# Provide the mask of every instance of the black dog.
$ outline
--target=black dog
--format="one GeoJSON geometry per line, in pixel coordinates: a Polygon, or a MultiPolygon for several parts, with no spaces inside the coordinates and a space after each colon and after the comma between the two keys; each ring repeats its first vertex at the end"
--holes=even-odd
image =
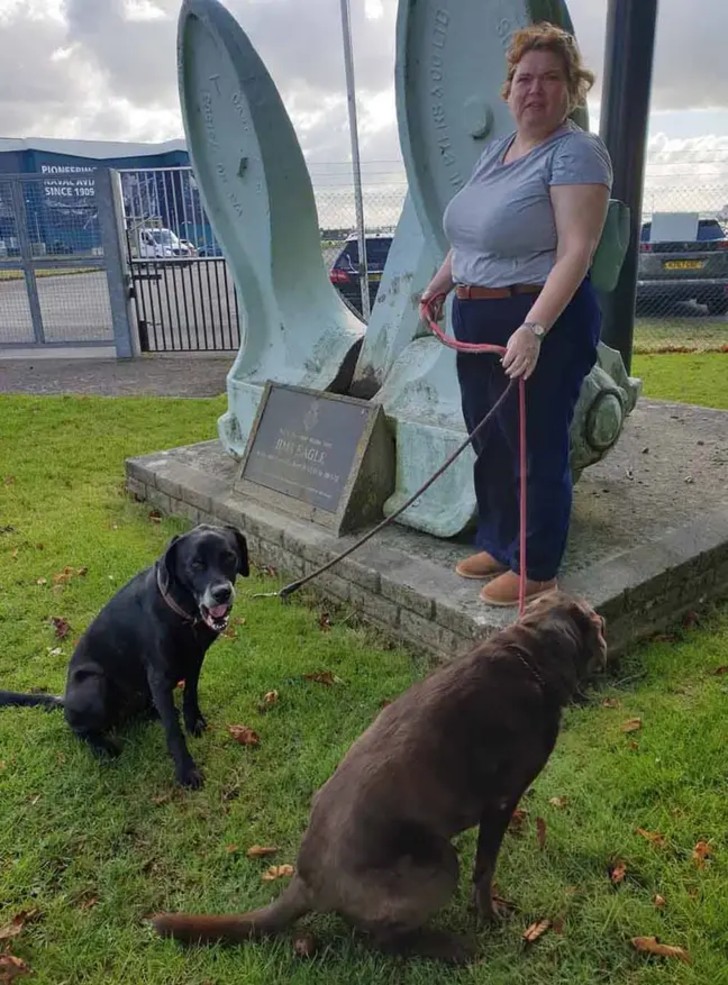
{"type": "Polygon", "coordinates": [[[0,690],[0,705],[62,707],[70,728],[98,754],[118,755],[120,747],[105,734],[132,715],[160,717],[179,784],[196,789],[203,780],[186,746],[173,697],[174,688],[181,679],[185,681],[182,708],[186,731],[198,737],[207,726],[198,704],[198,680],[206,651],[227,625],[234,598],[234,582],[237,575],[249,575],[247,548],[244,536],[231,526],[215,527],[201,524],[183,536],[174,536],[163,555],[150,567],[137,574],[111,598],[81,637],[70,661],[64,698],[38,694],[18,694],[0,690]]]}

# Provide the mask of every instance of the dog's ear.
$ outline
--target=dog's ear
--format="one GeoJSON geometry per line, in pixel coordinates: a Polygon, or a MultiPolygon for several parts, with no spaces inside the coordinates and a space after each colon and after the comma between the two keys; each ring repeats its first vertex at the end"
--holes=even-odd
{"type": "Polygon", "coordinates": [[[227,525],[226,528],[232,535],[235,542],[238,558],[238,573],[246,578],[249,574],[249,565],[247,545],[245,537],[238,529],[231,525],[227,525]]]}
{"type": "Polygon", "coordinates": [[[177,545],[181,538],[181,535],[173,535],[169,541],[162,556],[162,562],[169,576],[172,577],[175,572],[175,568],[177,545]]]}

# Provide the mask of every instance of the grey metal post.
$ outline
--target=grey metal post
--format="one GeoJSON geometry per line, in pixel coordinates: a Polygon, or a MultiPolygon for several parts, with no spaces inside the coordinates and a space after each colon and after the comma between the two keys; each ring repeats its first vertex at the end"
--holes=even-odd
{"type": "Polygon", "coordinates": [[[619,350],[628,372],[631,366],[644,178],[644,164],[647,136],[657,8],[657,0],[609,0],[605,49],[605,66],[600,133],[609,151],[614,167],[613,197],[623,201],[630,208],[630,242],[615,291],[602,297],[603,325],[602,336],[605,343],[619,350]]]}
{"type": "Polygon", "coordinates": [[[124,240],[124,225],[119,172],[106,168],[98,168],[95,173],[96,200],[109,294],[112,323],[117,358],[131,358],[138,354],[135,350],[129,293],[130,277],[127,268],[124,240]]]}
{"type": "Polygon", "coordinates": [[[352,159],[359,248],[359,266],[363,316],[365,321],[369,321],[370,311],[369,284],[363,209],[361,174],[359,151],[352,44],[349,11],[349,0],[341,0],[341,10],[349,121],[352,152],[352,159]]]}
{"type": "Polygon", "coordinates": [[[20,256],[22,261],[28,299],[35,340],[36,344],[43,344],[45,339],[42,314],[36,277],[32,244],[27,225],[27,213],[24,195],[24,186],[22,178],[11,179],[11,192],[20,256]]]}

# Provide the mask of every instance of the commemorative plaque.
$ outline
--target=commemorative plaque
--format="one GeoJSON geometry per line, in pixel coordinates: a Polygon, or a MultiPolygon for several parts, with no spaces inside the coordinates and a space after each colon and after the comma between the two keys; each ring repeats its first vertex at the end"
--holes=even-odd
{"type": "Polygon", "coordinates": [[[292,386],[267,382],[234,485],[235,490],[270,507],[319,524],[340,535],[382,519],[382,505],[394,490],[395,470],[394,442],[380,405],[354,398],[292,386]]]}

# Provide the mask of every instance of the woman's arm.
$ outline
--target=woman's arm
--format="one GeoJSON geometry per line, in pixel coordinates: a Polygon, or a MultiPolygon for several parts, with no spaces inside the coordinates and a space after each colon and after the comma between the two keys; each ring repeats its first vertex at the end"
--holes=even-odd
{"type": "MultiPolygon", "coordinates": [[[[421,295],[421,301],[426,302],[438,295],[447,295],[454,285],[452,274],[452,254],[453,252],[452,247],[448,252],[442,264],[429,283],[421,295]]],[[[432,308],[432,313],[436,320],[439,320],[442,312],[442,301],[437,306],[432,308]]]]}
{"type": "Polygon", "coordinates": [[[553,185],[550,190],[557,234],[556,262],[549,274],[542,290],[530,310],[526,321],[539,323],[548,331],[565,309],[588,271],[601,237],[607,213],[609,198],[609,189],[603,184],[581,184],[577,185],[553,185]]]}
{"type": "Polygon", "coordinates": [[[508,341],[507,350],[501,361],[504,369],[510,378],[523,377],[528,380],[537,363],[541,342],[527,323],[538,323],[548,332],[571,300],[588,271],[600,239],[606,218],[610,191],[604,184],[589,184],[567,185],[552,185],[550,192],[554,212],[557,235],[556,260],[539,295],[529,311],[523,325],[515,331],[508,341]]]}

